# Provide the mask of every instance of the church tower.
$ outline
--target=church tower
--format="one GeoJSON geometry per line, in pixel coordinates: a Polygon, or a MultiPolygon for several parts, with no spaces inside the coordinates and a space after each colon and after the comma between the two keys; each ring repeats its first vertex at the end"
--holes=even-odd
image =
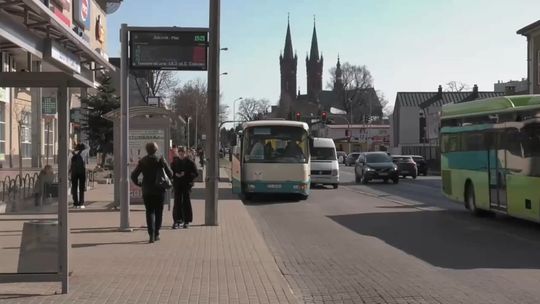
{"type": "Polygon", "coordinates": [[[341,65],[339,56],[338,54],[338,58],[336,66],[335,74],[334,91],[339,92],[343,90],[344,89],[343,76],[343,72],[341,68],[341,65]]]}
{"type": "Polygon", "coordinates": [[[290,102],[296,100],[297,96],[296,94],[297,76],[297,55],[293,53],[292,42],[289,19],[288,21],[287,30],[284,51],[280,56],[281,87],[281,99],[284,100],[284,99],[290,102]]]}
{"type": "Polygon", "coordinates": [[[319,56],[318,44],[317,37],[315,21],[314,20],[313,36],[312,34],[311,48],[309,56],[310,57],[306,56],[307,82],[307,92],[309,101],[317,102],[319,94],[322,90],[322,82],[323,60],[323,55],[319,56]]]}

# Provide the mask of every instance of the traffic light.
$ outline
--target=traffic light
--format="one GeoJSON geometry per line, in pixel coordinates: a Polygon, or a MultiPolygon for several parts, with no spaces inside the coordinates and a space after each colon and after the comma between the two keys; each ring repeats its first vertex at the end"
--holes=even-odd
{"type": "Polygon", "coordinates": [[[300,112],[296,112],[295,115],[296,121],[300,121],[301,119],[301,113],[300,112]]]}
{"type": "Polygon", "coordinates": [[[322,112],[321,117],[322,122],[325,123],[327,122],[327,118],[328,118],[327,112],[322,112]]]}

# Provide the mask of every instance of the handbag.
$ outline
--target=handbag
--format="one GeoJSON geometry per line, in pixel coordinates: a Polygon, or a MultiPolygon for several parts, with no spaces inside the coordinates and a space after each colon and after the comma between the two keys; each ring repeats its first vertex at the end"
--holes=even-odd
{"type": "Polygon", "coordinates": [[[171,188],[172,187],[172,183],[170,179],[166,173],[162,163],[160,161],[161,167],[160,171],[159,169],[156,175],[156,182],[155,182],[157,187],[163,190],[167,190],[171,188]]]}

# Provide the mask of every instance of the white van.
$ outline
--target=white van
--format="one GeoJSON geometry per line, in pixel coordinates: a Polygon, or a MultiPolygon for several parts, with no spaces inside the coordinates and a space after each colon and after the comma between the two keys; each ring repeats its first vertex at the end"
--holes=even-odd
{"type": "Polygon", "coordinates": [[[329,138],[314,138],[310,151],[311,155],[311,184],[333,185],[334,189],[338,188],[339,182],[339,164],[337,159],[336,148],[333,140],[329,138]]]}

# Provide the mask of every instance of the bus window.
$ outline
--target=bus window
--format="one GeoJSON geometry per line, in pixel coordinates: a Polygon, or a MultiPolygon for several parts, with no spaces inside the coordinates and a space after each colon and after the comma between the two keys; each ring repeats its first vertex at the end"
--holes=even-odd
{"type": "Polygon", "coordinates": [[[523,147],[524,157],[528,158],[529,157],[540,157],[540,125],[536,124],[526,125],[522,130],[521,140],[523,147]]]}

